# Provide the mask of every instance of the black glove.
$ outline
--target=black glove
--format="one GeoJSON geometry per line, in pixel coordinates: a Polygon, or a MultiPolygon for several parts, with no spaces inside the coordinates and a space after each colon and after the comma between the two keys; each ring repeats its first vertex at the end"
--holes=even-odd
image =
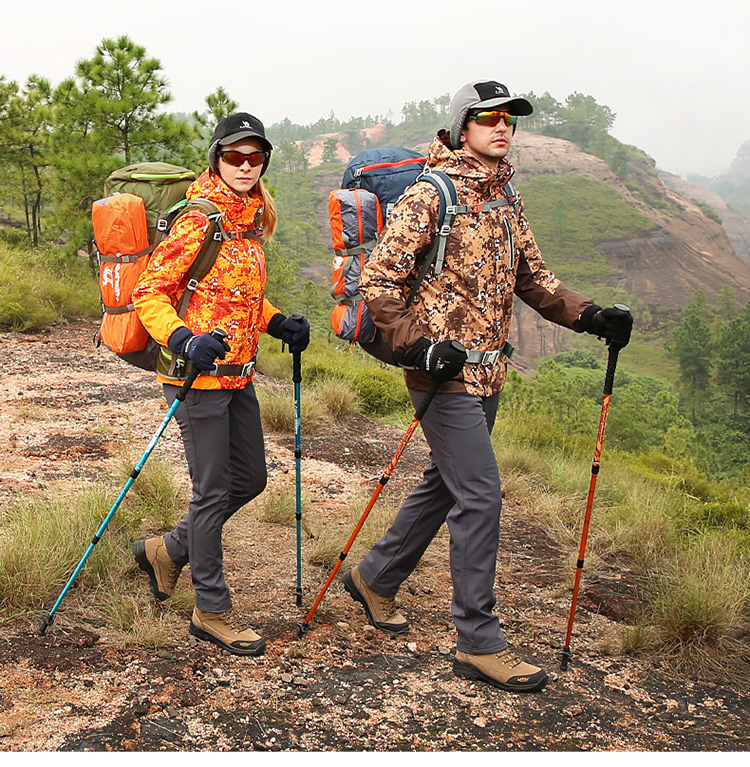
{"type": "Polygon", "coordinates": [[[219,340],[208,332],[198,336],[193,335],[188,328],[182,327],[173,332],[168,341],[168,345],[171,351],[184,358],[191,360],[199,370],[211,370],[217,358],[224,359],[230,348],[229,344],[223,339],[219,340]]]}
{"type": "Polygon", "coordinates": [[[434,343],[426,338],[422,338],[415,344],[403,358],[405,364],[425,372],[434,379],[443,382],[450,380],[458,376],[467,360],[466,350],[460,342],[450,340],[434,343]]]}
{"type": "Polygon", "coordinates": [[[626,346],[629,342],[633,324],[633,317],[628,307],[622,304],[615,304],[614,306],[603,309],[596,305],[587,307],[581,315],[580,320],[581,327],[584,331],[605,339],[607,344],[612,343],[620,347],[626,346]]]}
{"type": "Polygon", "coordinates": [[[283,341],[289,348],[292,353],[298,353],[304,351],[309,344],[310,338],[310,325],[307,319],[301,314],[294,314],[287,317],[280,312],[272,317],[267,329],[268,334],[283,341]]]}

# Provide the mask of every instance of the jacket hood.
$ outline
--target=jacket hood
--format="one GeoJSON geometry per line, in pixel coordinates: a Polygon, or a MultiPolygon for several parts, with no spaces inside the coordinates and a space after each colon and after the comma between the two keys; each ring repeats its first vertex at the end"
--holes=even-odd
{"type": "Polygon", "coordinates": [[[255,227],[256,217],[262,209],[262,197],[257,187],[245,198],[239,196],[215,173],[211,169],[207,169],[189,187],[186,194],[187,199],[205,198],[216,204],[224,215],[224,220],[234,227],[240,227],[244,230],[255,227]]]}
{"type": "Polygon", "coordinates": [[[430,144],[428,152],[428,166],[446,172],[449,176],[460,177],[482,184],[499,183],[503,185],[507,183],[515,173],[513,166],[503,157],[496,170],[488,167],[472,155],[465,148],[453,149],[450,145],[450,133],[446,130],[441,130],[430,144]]]}

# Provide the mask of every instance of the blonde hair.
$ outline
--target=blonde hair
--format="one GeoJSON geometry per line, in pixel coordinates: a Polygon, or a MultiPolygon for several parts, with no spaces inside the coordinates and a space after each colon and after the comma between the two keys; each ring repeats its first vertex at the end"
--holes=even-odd
{"type": "Polygon", "coordinates": [[[263,202],[263,211],[261,215],[261,221],[264,237],[270,241],[277,225],[278,216],[276,207],[272,196],[261,178],[258,181],[256,187],[262,198],[263,202]]]}

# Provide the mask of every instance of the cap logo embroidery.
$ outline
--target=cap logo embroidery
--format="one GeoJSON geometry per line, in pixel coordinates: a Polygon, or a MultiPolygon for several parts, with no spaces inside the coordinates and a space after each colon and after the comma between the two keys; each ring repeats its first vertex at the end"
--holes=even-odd
{"type": "Polygon", "coordinates": [[[242,128],[246,128],[251,129],[252,126],[251,126],[246,120],[242,122],[240,126],[242,128]]]}

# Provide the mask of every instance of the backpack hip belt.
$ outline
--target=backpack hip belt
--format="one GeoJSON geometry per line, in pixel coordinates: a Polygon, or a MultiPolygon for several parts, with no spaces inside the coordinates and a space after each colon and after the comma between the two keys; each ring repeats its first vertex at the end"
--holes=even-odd
{"type": "MultiPolygon", "coordinates": [[[[204,371],[200,371],[199,376],[232,377],[249,378],[253,373],[256,362],[255,358],[249,362],[242,364],[215,364],[211,370],[204,371]]],[[[162,378],[177,381],[184,381],[193,369],[193,363],[190,361],[185,362],[182,358],[177,358],[177,364],[173,364],[174,370],[170,374],[160,373],[162,378]]]]}
{"type": "Polygon", "coordinates": [[[497,364],[503,359],[510,359],[515,351],[515,349],[507,340],[500,349],[486,351],[478,350],[467,351],[467,364],[482,364],[491,366],[497,364]]]}

